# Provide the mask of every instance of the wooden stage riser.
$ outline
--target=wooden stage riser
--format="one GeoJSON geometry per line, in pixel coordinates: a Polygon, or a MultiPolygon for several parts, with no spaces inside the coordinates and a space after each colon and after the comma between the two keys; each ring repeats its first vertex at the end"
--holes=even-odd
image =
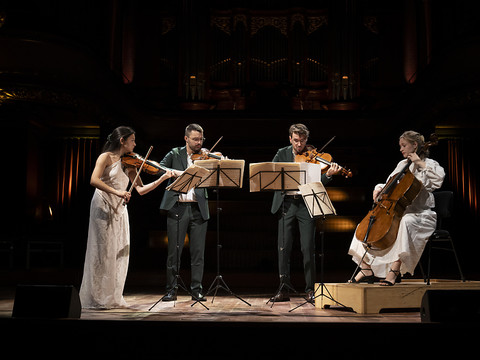
{"type": "Polygon", "coordinates": [[[420,309],[424,294],[428,290],[480,290],[480,282],[466,281],[467,282],[455,281],[438,281],[432,280],[430,285],[417,281],[404,281],[394,286],[381,286],[377,284],[326,283],[323,287],[323,296],[319,296],[321,287],[320,284],[316,284],[317,293],[316,291],[317,299],[315,305],[317,309],[333,306],[347,307],[360,314],[372,314],[379,313],[383,310],[396,309],[420,309]]]}

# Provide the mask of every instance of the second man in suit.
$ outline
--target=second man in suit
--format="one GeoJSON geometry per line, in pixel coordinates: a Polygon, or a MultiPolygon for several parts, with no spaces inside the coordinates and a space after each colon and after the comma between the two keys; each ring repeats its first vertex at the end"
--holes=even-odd
{"type": "MultiPolygon", "coordinates": [[[[176,300],[177,271],[180,267],[179,260],[184,244],[185,237],[188,231],[191,262],[191,281],[190,288],[192,295],[192,300],[206,301],[202,291],[202,283],[204,268],[204,253],[207,228],[209,218],[208,197],[206,188],[191,189],[187,194],[166,190],[159,209],[168,210],[167,223],[168,247],[166,278],[166,294],[162,301],[171,301],[176,300]],[[177,240],[179,249],[177,254],[177,240]]],[[[197,124],[191,124],[186,127],[184,136],[185,146],[173,148],[160,163],[161,165],[175,170],[176,175],[180,174],[193,163],[191,157],[202,149],[204,138],[203,128],[197,124]]]]}
{"type": "MultiPolygon", "coordinates": [[[[271,211],[279,216],[278,227],[278,263],[280,275],[287,286],[293,289],[290,280],[290,258],[294,236],[294,230],[297,226],[300,234],[300,244],[303,257],[303,262],[305,281],[305,290],[308,301],[313,301],[314,297],[314,287],[316,270],[315,263],[315,236],[316,220],[310,216],[309,212],[299,191],[289,191],[285,192],[275,191],[271,211]]],[[[290,145],[286,147],[279,149],[272,162],[295,162],[295,155],[302,154],[306,147],[309,135],[309,130],[304,124],[293,124],[289,130],[289,137],[290,145]]],[[[325,185],[330,182],[331,178],[340,171],[339,164],[332,163],[327,172],[323,174],[319,180],[325,185]]],[[[270,300],[277,302],[290,300],[288,291],[281,291],[270,300]]]]}

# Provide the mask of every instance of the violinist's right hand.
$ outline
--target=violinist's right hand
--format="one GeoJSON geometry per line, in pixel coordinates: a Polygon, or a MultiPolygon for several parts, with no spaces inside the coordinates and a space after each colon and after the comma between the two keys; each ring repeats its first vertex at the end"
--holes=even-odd
{"type": "Polygon", "coordinates": [[[119,197],[123,199],[125,203],[128,203],[131,197],[131,193],[127,191],[117,191],[116,194],[119,197]]]}

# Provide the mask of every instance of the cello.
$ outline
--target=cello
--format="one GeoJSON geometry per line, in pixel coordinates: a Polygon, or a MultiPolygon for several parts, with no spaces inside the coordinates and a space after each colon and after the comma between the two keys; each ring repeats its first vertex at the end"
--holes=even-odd
{"type": "MultiPolygon", "coordinates": [[[[372,208],[357,227],[355,235],[357,239],[361,241],[370,248],[377,250],[383,250],[392,246],[396,239],[400,222],[405,210],[417,196],[423,186],[422,182],[417,179],[409,169],[412,162],[409,158],[406,165],[397,173],[392,176],[382,190],[375,200],[372,208]]],[[[425,143],[420,152],[426,151],[429,147],[438,144],[438,139],[436,134],[432,134],[429,142],[425,143]]]]}

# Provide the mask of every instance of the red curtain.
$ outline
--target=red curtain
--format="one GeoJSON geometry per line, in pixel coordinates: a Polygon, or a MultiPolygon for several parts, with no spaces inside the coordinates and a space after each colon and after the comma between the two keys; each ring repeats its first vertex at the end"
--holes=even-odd
{"type": "Polygon", "coordinates": [[[94,167],[96,158],[98,154],[98,139],[82,138],[62,139],[58,153],[57,164],[56,197],[57,211],[67,214],[75,202],[88,186],[90,177],[94,167]]]}
{"type": "Polygon", "coordinates": [[[474,156],[469,156],[469,151],[463,140],[454,139],[448,141],[448,178],[453,186],[453,190],[459,195],[475,217],[479,217],[480,213],[478,201],[478,170],[473,165],[472,159],[476,160],[474,156]]]}

